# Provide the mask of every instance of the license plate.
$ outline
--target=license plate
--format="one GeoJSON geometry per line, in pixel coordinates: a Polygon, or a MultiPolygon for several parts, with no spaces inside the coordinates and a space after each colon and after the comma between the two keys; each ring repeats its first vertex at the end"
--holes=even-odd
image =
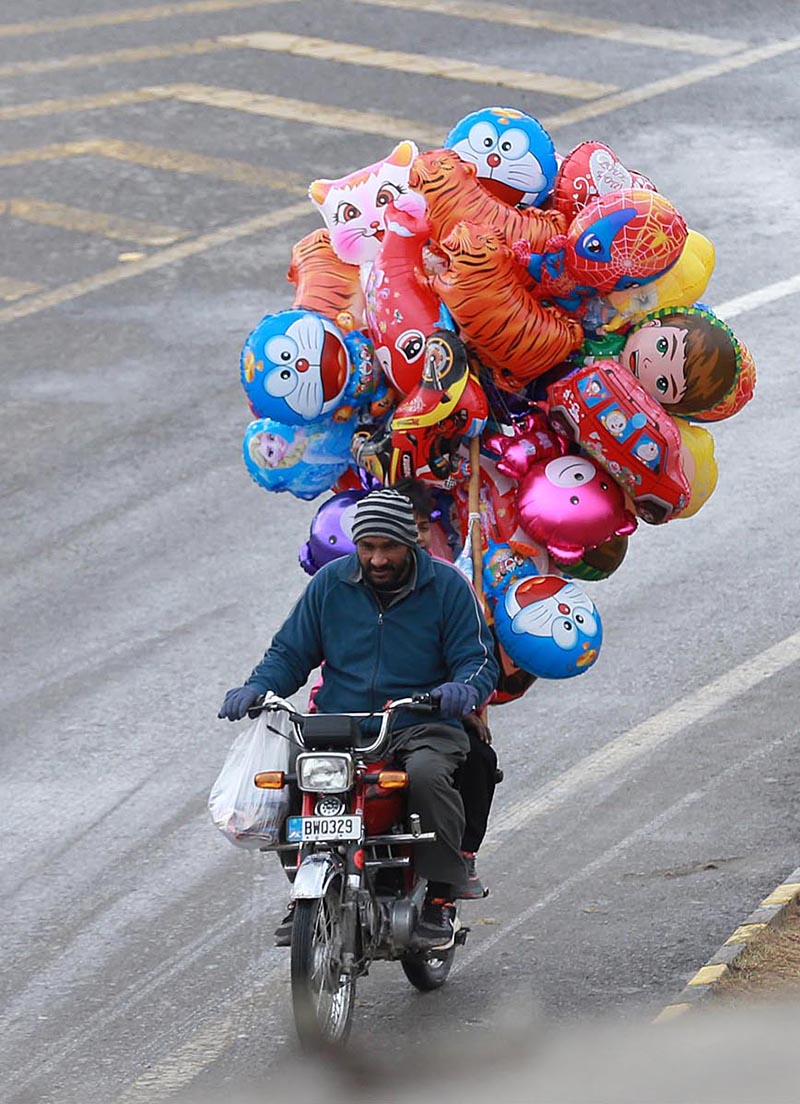
{"type": "Polygon", "coordinates": [[[327,816],[301,816],[289,817],[287,821],[287,842],[304,842],[350,840],[358,840],[362,839],[363,821],[361,815],[327,816]]]}

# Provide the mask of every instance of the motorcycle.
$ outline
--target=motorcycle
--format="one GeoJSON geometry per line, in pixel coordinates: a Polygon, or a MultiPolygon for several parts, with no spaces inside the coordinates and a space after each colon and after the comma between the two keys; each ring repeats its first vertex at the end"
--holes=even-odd
{"type": "Polygon", "coordinates": [[[281,852],[281,860],[293,878],[291,896],[294,906],[291,942],[291,988],[294,1018],[300,1041],[307,1049],[346,1041],[351,1027],[358,979],[367,975],[373,960],[398,960],[409,982],[420,991],[433,991],[444,984],[452,967],[457,947],[465,942],[469,929],[456,921],[453,943],[443,948],[428,947],[414,934],[426,893],[426,881],[414,875],[414,846],[436,839],[434,832],[422,832],[419,815],[404,808],[408,774],[393,768],[386,754],[393,715],[400,707],[430,714],[435,711],[428,694],[395,700],[382,713],[298,714],[289,702],[269,693],[249,711],[252,717],[262,710],[288,713],[298,751],[292,772],[271,771],[255,774],[256,787],[274,789],[295,784],[302,797],[301,813],[287,818],[284,842],[261,849],[281,852]],[[364,747],[359,720],[380,716],[380,730],[373,742],[364,747]]]}

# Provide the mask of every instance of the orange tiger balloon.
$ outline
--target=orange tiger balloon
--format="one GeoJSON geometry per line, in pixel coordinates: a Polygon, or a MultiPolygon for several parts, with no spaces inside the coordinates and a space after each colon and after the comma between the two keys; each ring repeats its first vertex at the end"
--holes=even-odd
{"type": "Polygon", "coordinates": [[[360,280],[359,267],[342,261],[332,249],[328,229],[317,229],[307,235],[293,246],[287,280],[297,285],[292,308],[319,312],[333,321],[346,332],[364,325],[365,300],[360,280]]]}
{"type": "Polygon", "coordinates": [[[565,232],[567,225],[565,216],[557,211],[543,211],[537,208],[517,209],[493,197],[478,180],[476,166],[462,160],[453,150],[441,149],[422,153],[415,158],[409,180],[410,188],[422,194],[426,201],[432,236],[438,242],[448,235],[457,223],[464,220],[493,231],[507,246],[520,239],[530,243],[532,252],[541,251],[549,238],[565,232]]]}
{"type": "Polygon", "coordinates": [[[515,391],[557,364],[580,346],[583,338],[582,326],[555,307],[547,306],[532,296],[526,285],[526,276],[509,249],[492,234],[467,222],[460,222],[440,244],[450,260],[448,269],[431,277],[431,284],[458,323],[462,336],[474,349],[481,361],[491,368],[497,386],[509,391],[515,391]]]}

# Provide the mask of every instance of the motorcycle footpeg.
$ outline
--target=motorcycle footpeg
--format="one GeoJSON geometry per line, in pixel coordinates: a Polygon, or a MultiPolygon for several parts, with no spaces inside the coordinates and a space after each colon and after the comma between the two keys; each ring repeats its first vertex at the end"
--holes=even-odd
{"type": "Polygon", "coordinates": [[[467,937],[471,930],[469,926],[462,925],[455,935],[455,945],[462,946],[466,943],[467,937]]]}

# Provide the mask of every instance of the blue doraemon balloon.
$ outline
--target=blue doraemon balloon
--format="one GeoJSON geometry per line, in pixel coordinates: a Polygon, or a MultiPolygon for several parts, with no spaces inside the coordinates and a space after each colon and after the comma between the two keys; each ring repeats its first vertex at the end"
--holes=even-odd
{"type": "Polygon", "coordinates": [[[508,546],[491,542],[484,556],[484,583],[494,607],[495,632],[500,643],[516,666],[540,678],[559,679],[573,677],[587,671],[597,660],[602,640],[602,625],[598,611],[583,589],[573,581],[556,576],[539,574],[531,561],[523,559],[508,546]]]}
{"type": "Polygon", "coordinates": [[[373,346],[364,335],[356,332],[344,336],[334,323],[322,315],[307,310],[287,310],[274,315],[266,315],[246,339],[241,356],[241,379],[253,412],[258,417],[272,418],[285,425],[299,425],[317,422],[332,417],[348,418],[354,405],[369,401],[379,383],[373,359],[373,346]]]}
{"type": "Polygon", "coordinates": [[[472,113],[459,121],[445,139],[445,147],[452,149],[465,161],[476,165],[478,178],[491,194],[513,206],[541,205],[552,189],[557,171],[557,161],[553,141],[548,133],[535,118],[515,109],[492,107],[472,113]]]}
{"type": "Polygon", "coordinates": [[[309,500],[330,489],[336,481],[350,467],[350,441],[353,429],[352,423],[327,422],[323,425],[307,426],[287,426],[270,419],[260,419],[251,423],[246,431],[243,444],[244,461],[251,478],[264,489],[277,492],[287,491],[299,498],[309,500]]]}

